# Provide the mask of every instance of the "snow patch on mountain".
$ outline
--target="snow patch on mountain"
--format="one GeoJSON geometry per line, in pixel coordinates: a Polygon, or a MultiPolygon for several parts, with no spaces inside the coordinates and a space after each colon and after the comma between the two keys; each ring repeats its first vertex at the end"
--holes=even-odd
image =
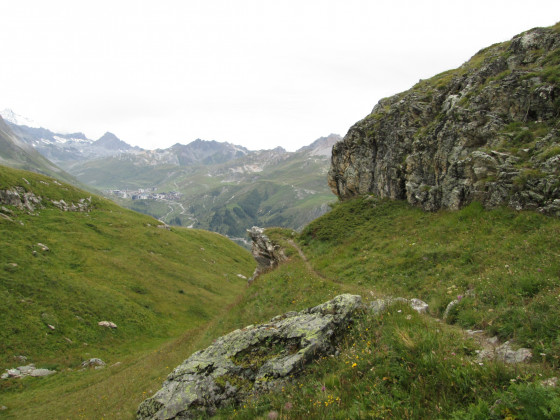
{"type": "Polygon", "coordinates": [[[23,125],[34,128],[40,128],[40,125],[34,121],[28,118],[23,116],[16,113],[12,110],[8,108],[1,111],[0,110],[0,114],[4,120],[17,125],[23,125]]]}

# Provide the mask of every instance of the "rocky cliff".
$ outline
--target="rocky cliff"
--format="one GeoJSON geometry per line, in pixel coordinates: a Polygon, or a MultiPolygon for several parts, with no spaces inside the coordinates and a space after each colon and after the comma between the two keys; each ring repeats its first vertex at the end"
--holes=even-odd
{"type": "Polygon", "coordinates": [[[404,199],[427,210],[443,208],[457,209],[472,201],[479,201],[486,207],[508,205],[516,209],[534,209],[547,214],[560,215],[560,23],[550,28],[537,28],[515,36],[512,40],[483,49],[461,67],[421,81],[408,91],[381,100],[367,117],[353,125],[343,140],[334,146],[328,178],[331,189],[342,199],[362,194],[372,194],[393,199],[404,199]]]}

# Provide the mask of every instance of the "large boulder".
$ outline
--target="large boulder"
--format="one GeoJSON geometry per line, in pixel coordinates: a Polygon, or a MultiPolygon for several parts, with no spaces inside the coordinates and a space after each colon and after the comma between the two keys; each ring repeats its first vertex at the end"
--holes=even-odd
{"type": "Polygon", "coordinates": [[[196,418],[203,414],[211,414],[218,408],[237,403],[253,393],[276,388],[291,375],[297,375],[311,360],[334,352],[337,339],[342,336],[356,311],[362,307],[360,296],[344,294],[320,305],[300,312],[290,312],[272,319],[265,324],[253,325],[232,332],[218,339],[209,347],[192,355],[174,370],[168,377],[159,391],[140,405],[137,413],[138,419],[185,419],[196,418]]]}

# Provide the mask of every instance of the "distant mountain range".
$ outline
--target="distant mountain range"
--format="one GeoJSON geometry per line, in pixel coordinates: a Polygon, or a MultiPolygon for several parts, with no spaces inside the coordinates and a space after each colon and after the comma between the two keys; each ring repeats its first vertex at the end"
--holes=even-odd
{"type": "Polygon", "coordinates": [[[299,229],[329,209],[327,204],[335,199],[326,182],[332,146],[342,138],[335,134],[320,138],[295,152],[288,152],[280,147],[270,150],[251,151],[242,146],[221,142],[198,139],[186,145],[178,143],[166,149],[146,150],[128,144],[109,131],[97,140],[88,139],[83,133],[61,134],[41,127],[10,110],[0,112],[6,118],[7,126],[21,146],[51,161],[88,186],[101,190],[109,197],[124,206],[153,216],[168,223],[211,230],[233,237],[245,238],[245,230],[253,225],[289,227],[299,229]]]}
{"type": "Polygon", "coordinates": [[[12,125],[8,123],[0,116],[0,165],[9,166],[15,168],[29,170],[54,177],[74,185],[80,185],[80,183],[72,176],[40,154],[34,147],[17,136],[12,129],[12,125]]]}

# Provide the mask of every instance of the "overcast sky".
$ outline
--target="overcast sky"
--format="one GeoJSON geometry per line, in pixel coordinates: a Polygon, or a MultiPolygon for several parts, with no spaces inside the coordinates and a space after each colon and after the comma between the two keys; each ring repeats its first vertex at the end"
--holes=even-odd
{"type": "Polygon", "coordinates": [[[403,91],[422,79],[461,65],[483,47],[512,38],[516,34],[536,26],[550,26],[560,20],[560,0],[455,1],[268,0],[98,0],[94,1],[60,0],[19,0],[2,2],[0,30],[2,49],[0,109],[8,108],[52,130],[68,132],[81,131],[94,140],[108,130],[130,144],[150,149],[167,147],[177,142],[185,144],[197,138],[230,142],[254,149],[282,146],[292,151],[332,132],[344,135],[351,125],[368,114],[379,99],[403,91]]]}

